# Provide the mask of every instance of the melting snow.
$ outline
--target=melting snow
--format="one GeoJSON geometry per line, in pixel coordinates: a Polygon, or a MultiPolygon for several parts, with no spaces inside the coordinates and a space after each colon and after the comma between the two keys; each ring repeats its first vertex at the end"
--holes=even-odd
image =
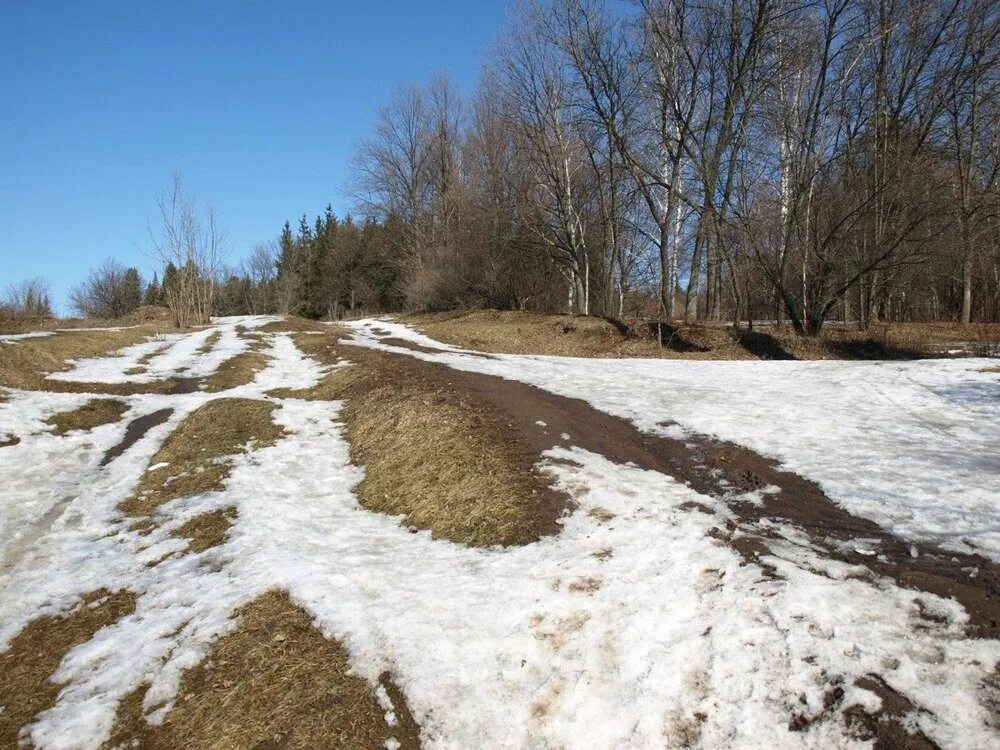
{"type": "MultiPolygon", "coordinates": [[[[272,586],[287,589],[325,634],[345,644],[354,670],[375,685],[387,669],[402,689],[428,746],[550,747],[674,746],[691,743],[709,747],[856,746],[837,711],[795,733],[787,728],[792,716],[820,717],[831,686],[844,689],[843,703],[879,710],[879,697],[853,684],[855,678],[874,672],[924,709],[907,719],[941,745],[988,748],[999,740],[976,690],[1000,658],[996,642],[964,637],[965,611],[958,605],[817,556],[803,536],[777,524],[771,564],[780,577],[769,577],[710,534],[728,520],[726,506],[663,475],[616,463],[568,444],[543,455],[540,468],[577,503],[559,534],[520,548],[471,549],[404,528],[399,519],[362,509],[353,492],[364,471],[351,463],[336,403],[281,399],[274,419],[286,432],[276,444],[238,456],[223,490],[174,501],[160,508],[161,526],[142,537],[115,508],[129,493],[168,434],[196,407],[218,396],[261,398],[275,386],[309,388],[326,372],[282,335],[269,335],[271,363],[251,384],[218,394],[141,395],[125,398],[131,409],[122,422],[57,438],[43,424],[47,415],[87,401],[87,395],[13,391],[0,416],[23,441],[0,452],[6,508],[0,528],[0,649],[35,616],[63,612],[95,588],[129,589],[139,597],[136,610],[67,654],[54,678],[64,684],[56,703],[27,729],[36,746],[97,748],[109,736],[118,700],[144,681],[151,684],[144,707],[154,723],[170,711],[182,672],[205,658],[213,640],[234,627],[232,612],[272,586]],[[169,534],[197,512],[234,506],[239,513],[224,545],[182,555],[186,543],[169,534]],[[100,468],[103,451],[121,441],[128,420],[167,406],[175,411],[119,458],[100,468]],[[691,500],[711,509],[711,515],[683,509],[691,500]],[[922,619],[916,597],[935,617],[922,619]]],[[[593,388],[593,400],[651,430],[658,416],[693,420],[697,406],[679,415],[672,410],[688,396],[706,403],[716,385],[671,372],[677,363],[634,363],[635,402],[612,399],[602,363],[541,358],[471,358],[450,347],[446,355],[406,353],[472,369],[495,368],[561,392],[593,388]]],[[[203,371],[192,336],[172,340],[161,371],[203,371]]],[[[793,433],[812,405],[800,403],[780,425],[760,424],[765,444],[781,446],[778,426],[793,433]]],[[[127,377],[119,361],[102,368],[96,361],[77,370],[78,376],[127,377]]],[[[734,430],[743,406],[734,415],[710,408],[710,423],[734,430]]],[[[957,368],[933,376],[953,386],[970,380],[957,368]]],[[[986,436],[967,413],[961,420],[964,438],[986,436]]],[[[807,368],[799,385],[838,375],[807,368]]],[[[218,346],[231,353],[239,348],[225,338],[226,320],[218,346]]],[[[375,688],[384,710],[395,717],[393,704],[375,688]]],[[[358,325],[366,344],[380,345],[358,325]]]]}
{"type": "Polygon", "coordinates": [[[514,355],[466,356],[453,346],[441,354],[414,351],[381,343],[388,336],[438,348],[434,341],[403,325],[380,319],[352,322],[356,344],[399,352],[421,359],[528,383],[561,395],[581,399],[606,412],[632,421],[640,429],[677,438],[677,426],[741,444],[780,461],[784,468],[818,482],[828,496],[851,513],[871,519],[895,534],[962,552],[978,552],[1000,561],[1000,378],[983,370],[990,360],[925,360],[912,362],[611,360],[514,355]]]}

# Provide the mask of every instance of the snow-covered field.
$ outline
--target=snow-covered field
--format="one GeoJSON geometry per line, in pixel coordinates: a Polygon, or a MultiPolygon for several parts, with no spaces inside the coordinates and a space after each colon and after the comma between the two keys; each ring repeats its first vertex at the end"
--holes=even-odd
{"type": "Polygon", "coordinates": [[[693,431],[732,441],[779,460],[784,468],[818,482],[831,498],[853,514],[869,518],[893,533],[963,552],[978,552],[1000,561],[1000,379],[996,360],[972,359],[889,362],[825,361],[703,361],[621,360],[505,355],[489,358],[463,355],[460,349],[440,344],[402,325],[380,320],[354,323],[357,342],[460,368],[525,382],[568,397],[581,398],[600,410],[628,419],[647,432],[673,434],[670,422],[693,431]],[[388,335],[447,352],[440,354],[415,352],[379,342],[388,335]]]}
{"type": "MultiPolygon", "coordinates": [[[[138,595],[138,609],[68,653],[54,678],[64,683],[57,702],[24,731],[38,748],[97,748],[110,733],[118,700],[144,681],[153,683],[144,704],[153,723],[169,712],[183,671],[206,657],[213,639],[235,627],[230,613],[271,587],[285,588],[327,635],[341,640],[357,673],[376,683],[381,671],[393,673],[429,747],[863,747],[840,712],[824,710],[824,698],[834,686],[844,690],[843,704],[879,711],[879,696],[853,683],[874,673],[918,706],[904,721],[945,747],[996,748],[1000,735],[980,688],[1000,660],[1000,643],[965,636],[962,606],[822,558],[795,529],[774,524],[778,542],[767,559],[779,575],[767,576],[709,533],[730,517],[725,504],[667,478],[567,445],[539,457],[545,472],[577,502],[559,534],[520,548],[473,549],[411,531],[396,518],[367,511],[352,493],[364,470],[350,463],[337,403],[276,398],[275,421],[287,431],[276,444],[239,455],[224,490],[168,502],[157,530],[141,536],[118,509],[168,434],[198,406],[218,397],[270,398],[265,392],[279,386],[305,388],[321,379],[325,368],[302,354],[285,334],[266,334],[270,364],[251,384],[223,392],[123,397],[130,409],[121,422],[57,437],[43,420],[86,401],[87,395],[16,391],[0,407],[0,425],[22,441],[0,450],[3,514],[0,518],[0,650],[35,616],[63,612],[96,588],[129,589],[138,595]],[[201,552],[181,554],[186,543],[170,533],[194,514],[230,506],[239,511],[226,543],[201,552]],[[175,411],[117,459],[100,467],[104,451],[122,441],[128,421],[168,406],[175,411]],[[793,732],[788,724],[795,715],[819,719],[793,732]],[[714,516],[685,509],[691,500],[713,508],[714,516]]],[[[820,483],[835,501],[904,535],[1000,557],[1000,383],[974,360],[896,364],[603,361],[534,357],[471,357],[390,322],[355,323],[353,344],[392,350],[375,329],[446,351],[440,354],[397,351],[455,367],[496,374],[580,398],[655,432],[667,421],[749,445],[820,483]]],[[[207,374],[245,347],[234,326],[262,326],[266,317],[218,321],[220,336],[208,353],[199,353],[211,331],[147,341],[112,357],[83,361],[58,379],[113,383],[207,374]],[[145,356],[146,371],[128,375],[145,356]]]]}

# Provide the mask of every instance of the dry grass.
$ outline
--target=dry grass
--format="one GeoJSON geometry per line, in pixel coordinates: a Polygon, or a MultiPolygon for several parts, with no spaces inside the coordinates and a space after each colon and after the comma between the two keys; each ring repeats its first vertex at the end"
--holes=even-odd
{"type": "Polygon", "coordinates": [[[190,539],[188,550],[197,553],[219,545],[223,544],[236,517],[236,508],[227,508],[197,515],[186,522],[177,529],[176,535],[190,539]]]}
{"type": "Polygon", "coordinates": [[[101,590],[88,595],[80,606],[60,617],[44,617],[33,621],[15,637],[9,649],[0,655],[0,731],[0,747],[13,748],[18,746],[18,734],[21,728],[32,721],[37,714],[54,703],[61,686],[49,680],[65,655],[73,648],[89,640],[101,628],[112,623],[135,610],[135,596],[129,592],[121,591],[114,594],[101,590]]]}
{"type": "Polygon", "coordinates": [[[75,330],[83,328],[116,327],[123,327],[154,323],[162,327],[169,327],[169,312],[166,308],[144,305],[124,317],[115,319],[99,318],[77,318],[23,317],[12,318],[0,317],[0,334],[62,330],[75,330]]]}
{"type": "Polygon", "coordinates": [[[940,356],[955,342],[968,341],[979,347],[979,342],[1000,338],[1000,327],[977,327],[948,324],[912,324],[874,325],[866,332],[852,326],[828,325],[819,338],[796,337],[789,329],[779,333],[771,326],[756,325],[754,332],[734,332],[730,326],[705,324],[669,326],[634,320],[614,322],[599,318],[496,311],[471,312],[409,315],[400,319],[439,341],[475,350],[504,353],[612,358],[757,359],[871,359],[940,356]]]}
{"type": "Polygon", "coordinates": [[[284,320],[268,323],[255,329],[257,331],[264,333],[294,333],[298,332],[327,333],[331,332],[331,326],[321,322],[290,315],[286,316],[284,320]]]}
{"type": "Polygon", "coordinates": [[[197,350],[199,354],[207,354],[211,352],[221,337],[221,331],[215,331],[209,335],[203,343],[201,347],[197,350]]]}
{"type": "Polygon", "coordinates": [[[267,341],[262,335],[256,332],[251,332],[241,326],[237,328],[239,336],[249,342],[248,350],[234,356],[222,363],[218,369],[204,380],[205,390],[209,392],[218,392],[249,384],[253,381],[258,372],[266,368],[269,358],[263,352],[267,347],[267,341]]]}
{"type": "Polygon", "coordinates": [[[229,475],[230,463],[226,459],[245,450],[249,444],[255,448],[275,443],[283,431],[273,423],[271,416],[276,405],[270,402],[247,399],[220,398],[201,406],[185,419],[150,460],[150,466],[166,465],[144,472],[131,496],[120,505],[123,511],[134,516],[148,516],[160,505],[171,500],[222,488],[224,479],[229,475]]]}
{"type": "Polygon", "coordinates": [[[251,383],[259,372],[267,367],[268,357],[258,351],[250,350],[234,356],[222,363],[218,369],[204,380],[205,390],[213,393],[227,390],[251,383]]]}
{"type": "Polygon", "coordinates": [[[69,360],[107,356],[122,348],[139,343],[161,332],[164,327],[160,324],[146,324],[138,327],[117,331],[68,331],[45,337],[28,339],[0,346],[0,386],[20,389],[78,393],[89,392],[113,395],[130,395],[138,393],[162,393],[171,391],[178,384],[173,380],[142,384],[130,383],[119,384],[81,383],[51,380],[46,379],[46,375],[71,369],[73,365],[69,360]]]}
{"type": "Polygon", "coordinates": [[[271,591],[241,609],[239,626],[217,642],[207,661],[183,674],[177,703],[160,726],[150,726],[142,717],[143,690],[135,691],[122,702],[112,736],[105,747],[246,749],[251,748],[380,748],[392,736],[406,749],[419,747],[418,730],[398,691],[386,682],[399,723],[390,727],[369,683],[351,674],[344,649],[335,641],[322,637],[307,613],[293,604],[283,592],[271,591]]]}
{"type": "Polygon", "coordinates": [[[49,418],[46,422],[54,426],[53,434],[61,435],[73,430],[90,430],[98,426],[119,421],[128,408],[127,404],[119,400],[113,399],[94,399],[75,409],[58,413],[49,418]]]}
{"type": "Polygon", "coordinates": [[[526,544],[559,529],[554,520],[562,511],[563,501],[533,469],[539,457],[513,440],[505,420],[486,405],[450,382],[447,370],[423,364],[409,358],[353,348],[342,350],[334,343],[336,336],[306,336],[297,337],[296,343],[309,355],[329,364],[345,357],[356,364],[335,371],[307,395],[318,398],[347,400],[342,414],[354,462],[365,466],[367,476],[357,489],[358,502],[373,511],[405,516],[407,524],[459,543],[477,546],[526,544]]]}

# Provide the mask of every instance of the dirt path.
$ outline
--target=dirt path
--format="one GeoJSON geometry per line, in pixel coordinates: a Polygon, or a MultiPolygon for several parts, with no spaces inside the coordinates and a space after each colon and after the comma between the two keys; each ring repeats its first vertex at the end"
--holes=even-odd
{"type": "Polygon", "coordinates": [[[975,637],[1000,638],[1000,566],[983,556],[949,552],[897,538],[869,520],[850,514],[834,503],[816,483],[779,468],[776,462],[739,445],[700,435],[689,435],[682,440],[642,432],[629,421],[601,412],[582,400],[560,396],[534,386],[486,374],[457,370],[413,358],[407,366],[420,366],[473,393],[505,414],[519,439],[541,453],[563,442],[600,454],[613,461],[663,473],[691,486],[697,492],[723,499],[738,518],[740,538],[728,540],[748,562],[768,552],[767,541],[774,533],[761,522],[771,518],[789,522],[808,534],[811,543],[829,558],[851,565],[860,565],[879,575],[889,576],[903,586],[959,601],[970,615],[966,632],[975,637]],[[744,493],[770,487],[778,490],[761,493],[762,504],[749,503],[744,493]]]}

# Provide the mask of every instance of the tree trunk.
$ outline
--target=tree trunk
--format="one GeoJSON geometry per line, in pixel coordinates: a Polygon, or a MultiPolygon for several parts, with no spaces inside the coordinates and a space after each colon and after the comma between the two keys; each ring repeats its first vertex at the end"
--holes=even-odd
{"type": "Polygon", "coordinates": [[[971,319],[972,293],[972,282],[973,264],[971,256],[967,256],[964,261],[963,268],[962,304],[961,311],[960,323],[966,325],[970,323],[971,319]]]}
{"type": "Polygon", "coordinates": [[[702,233],[698,231],[695,238],[695,245],[690,267],[689,277],[686,290],[684,320],[685,324],[691,324],[697,321],[698,307],[698,284],[700,276],[700,271],[702,247],[702,233]]]}

